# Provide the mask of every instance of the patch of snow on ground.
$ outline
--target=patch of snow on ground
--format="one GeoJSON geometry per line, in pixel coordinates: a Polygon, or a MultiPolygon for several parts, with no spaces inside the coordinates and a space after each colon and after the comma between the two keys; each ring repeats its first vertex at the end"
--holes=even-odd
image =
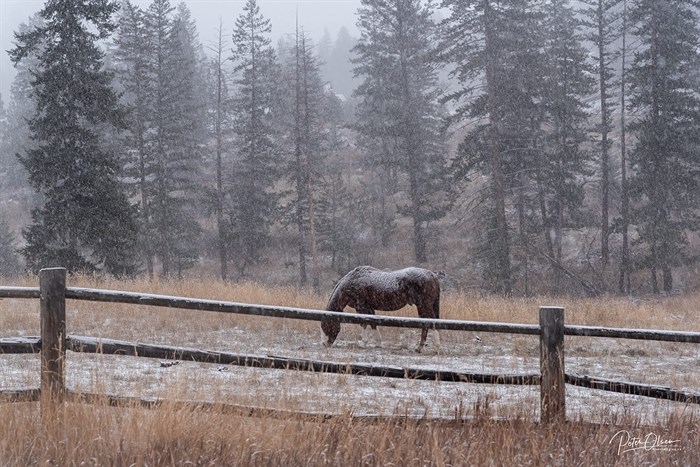
{"type": "MultiPolygon", "coordinates": [[[[349,412],[357,415],[400,415],[436,417],[473,416],[539,418],[539,387],[451,383],[301,372],[186,362],[165,368],[156,359],[68,353],[67,359],[67,384],[70,390],[142,397],[225,402],[268,408],[331,413],[349,412]]],[[[428,346],[422,354],[414,351],[420,331],[382,329],[382,346],[359,345],[360,326],[344,325],[338,342],[331,349],[322,346],[317,324],[269,331],[238,326],[208,333],[179,336],[182,341],[168,342],[172,335],[139,341],[257,355],[267,355],[316,360],[482,373],[539,373],[539,345],[536,337],[495,334],[479,334],[480,342],[474,333],[441,332],[442,346],[436,349],[429,334],[428,346]]],[[[700,393],[697,376],[700,372],[700,347],[696,345],[566,337],[566,373],[669,386],[700,393]]],[[[567,386],[567,417],[606,423],[624,415],[634,415],[647,422],[679,412],[700,415],[700,405],[685,404],[567,386]]],[[[35,355],[0,355],[0,390],[39,387],[39,358],[35,355]]]]}

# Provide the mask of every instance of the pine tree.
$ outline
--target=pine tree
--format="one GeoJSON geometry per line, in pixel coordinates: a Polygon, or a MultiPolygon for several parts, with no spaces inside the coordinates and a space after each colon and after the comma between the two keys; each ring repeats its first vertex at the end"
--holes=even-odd
{"type": "MultiPolygon", "coordinates": [[[[37,50],[28,55],[20,62],[15,65],[16,74],[11,85],[7,113],[6,129],[5,134],[0,141],[0,187],[6,190],[13,190],[16,194],[28,200],[32,196],[24,193],[31,190],[26,170],[21,163],[18,156],[34,146],[27,121],[35,112],[35,99],[32,93],[32,77],[31,70],[36,70],[39,66],[37,56],[42,46],[38,46],[37,50]]],[[[35,28],[44,24],[42,18],[36,14],[29,18],[28,23],[23,23],[17,28],[20,34],[29,32],[35,28]]]]}
{"type": "Polygon", "coordinates": [[[229,137],[231,120],[228,74],[226,66],[227,61],[223,22],[220,21],[215,44],[209,48],[214,55],[209,64],[209,78],[210,82],[207,87],[210,91],[209,104],[211,125],[215,147],[215,188],[209,197],[213,202],[217,226],[217,246],[220,268],[220,275],[223,281],[228,279],[228,258],[227,239],[228,231],[225,220],[224,204],[226,191],[224,184],[224,162],[230,150],[229,137]]]}
{"type": "Polygon", "coordinates": [[[318,43],[317,50],[317,54],[319,61],[321,74],[325,83],[331,81],[330,76],[332,71],[329,62],[333,46],[333,42],[328,28],[326,27],[321,38],[318,43]]]}
{"type": "Polygon", "coordinates": [[[669,292],[673,287],[672,269],[686,262],[687,234],[700,228],[700,219],[697,208],[700,197],[700,87],[696,77],[700,41],[699,18],[696,2],[689,0],[638,0],[629,11],[629,20],[641,42],[629,71],[629,109],[640,116],[628,126],[636,138],[636,144],[630,154],[630,162],[633,173],[630,183],[630,196],[636,203],[630,214],[639,234],[638,242],[646,247],[642,265],[650,270],[652,290],[659,293],[658,272],[662,274],[664,291],[669,292]]]}
{"type": "Polygon", "coordinates": [[[183,270],[192,266],[198,255],[198,239],[200,228],[194,217],[199,165],[200,167],[204,116],[201,103],[205,99],[196,92],[201,87],[198,72],[198,47],[194,24],[184,4],[175,13],[168,0],[154,0],[145,15],[150,48],[147,67],[149,79],[148,108],[149,127],[147,144],[148,152],[147,165],[144,170],[151,175],[147,184],[149,211],[152,226],[151,239],[153,251],[161,262],[161,276],[181,275],[183,270]]]}
{"type": "Polygon", "coordinates": [[[276,109],[275,94],[276,79],[278,72],[275,54],[270,44],[271,23],[263,17],[255,0],[248,0],[236,22],[233,34],[233,60],[237,93],[233,99],[234,117],[233,125],[235,141],[237,148],[232,169],[231,187],[227,203],[229,237],[229,257],[233,259],[240,276],[244,276],[249,267],[261,261],[263,249],[269,245],[271,228],[280,196],[275,191],[275,183],[280,170],[277,148],[274,141],[273,113],[276,109]]]}
{"type": "MultiPolygon", "coordinates": [[[[355,127],[357,134],[357,145],[363,150],[363,161],[370,170],[365,172],[363,179],[364,187],[363,191],[368,194],[372,204],[371,215],[371,227],[384,249],[389,245],[391,237],[395,232],[395,215],[390,208],[390,196],[397,192],[397,166],[394,130],[396,114],[389,118],[393,111],[390,107],[390,97],[387,89],[390,84],[389,77],[385,75],[384,65],[380,56],[371,56],[369,45],[364,56],[352,59],[357,63],[361,63],[362,69],[355,69],[356,78],[360,73],[368,76],[354,91],[354,96],[360,96],[361,100],[357,105],[357,120],[355,127]]],[[[365,29],[376,29],[380,26],[372,23],[376,18],[366,15],[365,29]]],[[[354,50],[359,55],[359,47],[365,47],[367,42],[360,42],[354,50]]]]}
{"type": "Polygon", "coordinates": [[[21,272],[21,268],[17,252],[16,240],[7,223],[4,218],[0,217],[0,277],[8,277],[16,275],[21,272]]]}
{"type": "MultiPolygon", "coordinates": [[[[0,157],[3,157],[0,160],[4,161],[7,157],[8,148],[5,147],[5,142],[8,136],[8,130],[9,126],[8,122],[7,113],[5,107],[5,103],[0,92],[0,143],[0,157]]],[[[0,173],[0,189],[2,189],[4,184],[1,180],[7,176],[3,173],[6,169],[8,163],[4,163],[0,166],[4,167],[0,173]]]]}
{"type": "Polygon", "coordinates": [[[622,242],[618,288],[620,293],[630,293],[631,287],[631,281],[630,276],[631,270],[629,250],[629,195],[627,169],[626,124],[626,93],[627,61],[627,42],[628,16],[627,1],[623,0],[622,20],[621,31],[621,48],[620,53],[621,57],[620,82],[620,153],[621,197],[620,228],[622,236],[622,242]]]}
{"type": "Polygon", "coordinates": [[[135,182],[132,189],[132,194],[137,195],[140,203],[138,220],[139,230],[139,243],[140,256],[145,258],[147,275],[152,279],[154,275],[154,255],[151,237],[152,233],[150,195],[151,189],[150,184],[153,174],[148,145],[149,105],[148,98],[151,86],[148,65],[148,54],[151,49],[147,33],[144,12],[127,0],[122,5],[115,42],[116,76],[122,90],[122,101],[128,110],[127,121],[127,131],[123,136],[123,143],[127,150],[127,173],[135,182]]]}
{"type": "Polygon", "coordinates": [[[7,128],[7,115],[4,101],[2,97],[2,93],[0,93],[0,136],[4,139],[6,134],[7,128]]]}
{"type": "Polygon", "coordinates": [[[174,239],[174,249],[171,254],[180,278],[184,269],[189,269],[198,260],[200,247],[198,240],[201,235],[201,228],[196,219],[201,193],[199,189],[202,183],[201,168],[205,143],[205,128],[206,114],[202,53],[195,24],[185,3],[180,3],[177,8],[172,31],[173,46],[171,59],[169,65],[173,88],[176,92],[170,104],[171,111],[169,128],[172,133],[169,158],[171,162],[170,173],[175,180],[176,192],[171,194],[171,201],[176,201],[175,219],[170,220],[174,239]]]}
{"type": "Polygon", "coordinates": [[[357,264],[368,262],[361,259],[358,254],[361,249],[359,244],[360,226],[365,226],[364,217],[367,203],[360,196],[353,194],[344,178],[348,175],[345,170],[347,163],[345,157],[351,142],[346,133],[348,124],[346,115],[341,100],[335,93],[331,86],[325,86],[321,108],[322,121],[326,122],[324,126],[326,151],[324,181],[321,185],[317,211],[319,244],[321,249],[330,255],[332,270],[341,275],[348,271],[357,264]]]}
{"type": "Polygon", "coordinates": [[[441,47],[441,58],[454,66],[453,76],[459,85],[458,89],[444,98],[457,104],[455,120],[466,120],[474,123],[474,129],[467,133],[459,149],[455,164],[464,179],[474,173],[488,175],[488,186],[478,203],[483,220],[479,234],[484,276],[491,290],[507,295],[511,293],[515,284],[512,252],[513,242],[505,204],[514,195],[517,215],[518,235],[523,252],[523,268],[527,277],[529,249],[529,234],[535,221],[532,214],[537,197],[532,194],[535,177],[533,168],[537,166],[541,135],[542,112],[540,108],[542,89],[541,77],[546,75],[542,54],[543,44],[541,3],[518,0],[495,2],[488,0],[456,0],[443,2],[452,14],[442,22],[443,36],[441,47]]]}
{"type": "Polygon", "coordinates": [[[290,138],[293,143],[290,176],[295,189],[295,198],[292,202],[292,208],[296,213],[296,221],[299,234],[299,250],[300,284],[305,286],[307,282],[306,262],[309,254],[311,261],[311,276],[313,287],[318,288],[320,279],[319,274],[318,252],[317,217],[316,213],[320,186],[323,176],[325,149],[324,127],[322,118],[323,90],[318,60],[313,53],[313,45],[305,33],[297,27],[294,44],[288,55],[287,71],[292,87],[292,107],[289,112],[292,116],[290,138]]]}
{"type": "Polygon", "coordinates": [[[351,60],[352,56],[351,52],[357,41],[354,37],[351,36],[347,28],[343,26],[339,30],[334,43],[327,60],[327,66],[328,73],[327,78],[332,84],[336,91],[345,96],[350,96],[359,83],[353,74],[351,60]]]}
{"type": "MultiPolygon", "coordinates": [[[[594,83],[587,60],[589,52],[582,46],[581,23],[574,11],[562,0],[549,1],[544,53],[549,74],[544,77],[544,88],[542,106],[546,116],[544,135],[544,157],[538,168],[538,177],[544,199],[546,214],[545,233],[550,250],[549,255],[556,261],[555,270],[562,264],[562,247],[563,228],[580,225],[580,211],[583,204],[585,177],[592,175],[588,168],[590,154],[583,149],[583,145],[588,139],[587,121],[588,115],[585,99],[593,93],[594,83]],[[552,230],[555,238],[550,238],[552,230]]],[[[555,274],[555,286],[561,275],[555,274]]]]}
{"type": "MultiPolygon", "coordinates": [[[[4,219],[0,216],[0,277],[6,277],[18,273],[20,269],[16,251],[15,238],[4,219]]],[[[4,102],[2,98],[2,94],[0,94],[0,141],[4,141],[8,137],[7,132],[8,128],[7,119],[4,102]]]]}
{"type": "Polygon", "coordinates": [[[604,268],[607,264],[609,259],[610,211],[610,197],[611,175],[610,150],[612,146],[611,136],[612,130],[612,114],[615,108],[612,91],[615,61],[618,55],[611,50],[612,44],[619,38],[618,28],[614,23],[619,19],[619,15],[613,13],[613,9],[619,2],[615,0],[587,0],[586,4],[591,7],[585,11],[587,22],[586,26],[591,30],[588,38],[594,43],[596,64],[594,68],[598,78],[598,87],[597,92],[600,105],[600,121],[596,131],[600,136],[599,151],[600,157],[601,233],[601,257],[604,268]]]}
{"type": "Polygon", "coordinates": [[[386,178],[379,183],[383,185],[398,174],[402,174],[407,194],[399,206],[399,214],[409,217],[412,221],[414,258],[418,262],[427,262],[427,230],[430,223],[444,217],[450,202],[445,181],[446,171],[444,140],[441,124],[444,113],[437,101],[439,91],[436,68],[431,52],[436,47],[436,26],[432,18],[434,9],[433,5],[410,0],[388,1],[364,0],[360,9],[358,25],[362,35],[354,49],[356,56],[354,74],[364,79],[354,94],[363,100],[357,109],[358,120],[362,122],[357,128],[361,136],[361,142],[369,152],[380,157],[370,170],[381,170],[386,178]]]}
{"type": "Polygon", "coordinates": [[[98,41],[107,39],[115,26],[110,19],[119,7],[117,3],[104,0],[48,0],[40,15],[46,23],[27,32],[15,34],[17,46],[9,53],[13,62],[18,63],[33,53],[38,52],[39,69],[34,70],[33,93],[36,98],[36,111],[28,123],[37,146],[25,152],[21,159],[29,174],[31,184],[45,199],[43,206],[32,210],[32,224],[23,232],[28,245],[22,250],[29,268],[34,271],[47,266],[66,266],[71,272],[100,271],[120,275],[133,273],[135,233],[133,213],[118,177],[120,170],[117,157],[104,149],[101,143],[99,127],[123,127],[123,113],[119,107],[117,97],[110,86],[112,75],[102,69],[103,52],[97,46],[98,41]]]}

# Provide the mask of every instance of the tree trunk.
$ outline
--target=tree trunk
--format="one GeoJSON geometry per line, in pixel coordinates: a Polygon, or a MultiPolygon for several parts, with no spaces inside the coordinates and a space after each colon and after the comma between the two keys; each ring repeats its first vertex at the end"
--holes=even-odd
{"type": "Polygon", "coordinates": [[[662,269],[663,278],[663,282],[664,292],[668,293],[672,292],[673,287],[673,283],[672,272],[671,267],[665,264],[662,269]]]}
{"type": "Polygon", "coordinates": [[[302,147],[300,122],[301,118],[300,85],[298,47],[297,43],[297,62],[295,75],[296,85],[295,108],[295,159],[297,172],[296,177],[297,203],[297,221],[299,236],[298,242],[299,262],[299,280],[301,286],[305,286],[308,282],[308,278],[306,268],[306,226],[304,220],[304,208],[303,210],[305,188],[304,183],[305,175],[302,166],[302,147]]]}
{"type": "Polygon", "coordinates": [[[222,86],[223,88],[222,74],[223,28],[221,22],[220,23],[217,53],[218,58],[217,65],[217,86],[216,129],[216,171],[217,183],[216,206],[218,238],[218,242],[220,265],[220,274],[223,281],[226,281],[228,276],[226,235],[223,217],[223,180],[222,157],[222,130],[221,126],[222,116],[222,86]]]}
{"type": "Polygon", "coordinates": [[[619,289],[620,293],[630,293],[630,273],[629,254],[628,237],[629,215],[629,204],[627,174],[626,149],[625,103],[626,71],[626,41],[627,19],[627,3],[626,0],[623,3],[622,48],[622,57],[621,76],[620,80],[621,86],[620,117],[620,136],[621,164],[621,187],[622,207],[621,211],[622,219],[622,247],[619,280],[619,289]]]}
{"type": "Polygon", "coordinates": [[[609,170],[608,139],[608,129],[609,113],[606,96],[607,87],[604,55],[605,51],[604,40],[604,0],[598,0],[597,18],[598,20],[598,38],[599,68],[600,101],[601,107],[601,219],[601,257],[604,268],[607,265],[609,257],[609,247],[608,243],[609,235],[609,170]]]}
{"type": "Polygon", "coordinates": [[[498,275],[498,289],[505,295],[510,295],[512,287],[508,228],[505,210],[505,184],[502,169],[502,158],[500,150],[498,129],[499,121],[499,115],[496,97],[495,78],[495,64],[497,59],[492,45],[494,37],[493,24],[493,14],[489,0],[484,0],[485,44],[486,62],[485,66],[487,101],[489,116],[489,133],[490,157],[492,176],[492,188],[494,199],[496,230],[496,242],[495,249],[497,257],[498,275]]]}

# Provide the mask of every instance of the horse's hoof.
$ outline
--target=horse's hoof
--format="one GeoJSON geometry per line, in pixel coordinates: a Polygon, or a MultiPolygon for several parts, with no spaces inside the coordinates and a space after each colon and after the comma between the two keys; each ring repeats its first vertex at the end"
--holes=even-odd
{"type": "Polygon", "coordinates": [[[327,341],[324,341],[322,342],[324,347],[328,348],[332,346],[332,343],[327,341]]]}

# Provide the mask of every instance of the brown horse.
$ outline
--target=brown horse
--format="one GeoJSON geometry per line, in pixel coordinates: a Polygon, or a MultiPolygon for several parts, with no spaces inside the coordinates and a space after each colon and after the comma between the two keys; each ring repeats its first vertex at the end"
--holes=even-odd
{"type": "MultiPolygon", "coordinates": [[[[440,287],[439,274],[429,270],[413,267],[395,271],[385,272],[369,266],[359,266],[348,273],[337,283],[325,310],[342,312],[347,305],[353,308],[359,313],[374,315],[374,310],[393,311],[408,305],[416,305],[420,318],[439,318],[440,287]]],[[[321,327],[328,340],[323,344],[331,347],[340,331],[340,322],[332,320],[322,320],[321,327]]],[[[426,341],[428,329],[423,329],[417,351],[421,351],[426,341]]],[[[436,339],[439,343],[439,335],[436,330],[436,339]]],[[[376,329],[374,324],[371,328],[376,329]]]]}

